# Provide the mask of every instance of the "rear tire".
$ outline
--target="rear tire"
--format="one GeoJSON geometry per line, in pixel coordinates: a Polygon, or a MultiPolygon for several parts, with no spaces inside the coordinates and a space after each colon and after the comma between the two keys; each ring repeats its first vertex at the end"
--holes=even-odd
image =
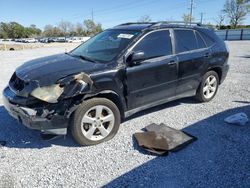
{"type": "Polygon", "coordinates": [[[95,98],[84,101],[75,112],[72,119],[71,124],[71,131],[74,138],[80,145],[95,145],[111,139],[115,136],[118,131],[121,120],[120,116],[120,112],[116,105],[111,101],[105,98],[95,98]]]}
{"type": "Polygon", "coordinates": [[[218,74],[214,71],[208,71],[203,77],[199,87],[197,90],[196,95],[196,99],[200,102],[208,102],[212,100],[215,96],[218,90],[219,84],[219,79],[218,74]]]}

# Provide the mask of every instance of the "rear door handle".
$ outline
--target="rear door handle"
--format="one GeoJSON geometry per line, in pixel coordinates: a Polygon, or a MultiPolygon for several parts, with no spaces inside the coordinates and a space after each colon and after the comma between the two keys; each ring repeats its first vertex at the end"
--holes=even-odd
{"type": "Polygon", "coordinates": [[[174,65],[178,62],[175,60],[170,60],[172,61],[168,62],[168,65],[174,65]]]}

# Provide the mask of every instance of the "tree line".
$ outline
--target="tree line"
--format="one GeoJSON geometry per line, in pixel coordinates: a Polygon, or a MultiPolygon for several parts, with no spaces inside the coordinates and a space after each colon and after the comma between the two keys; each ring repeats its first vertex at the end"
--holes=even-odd
{"type": "Polygon", "coordinates": [[[10,22],[8,23],[0,22],[0,38],[25,38],[33,36],[37,36],[41,35],[42,31],[40,29],[36,28],[36,26],[32,24],[30,27],[25,27],[20,24],[16,22],[10,22]]]}
{"type": "Polygon", "coordinates": [[[91,36],[96,34],[102,31],[102,26],[100,23],[96,23],[90,19],[86,19],[83,23],[78,23],[74,24],[70,22],[62,20],[59,24],[55,25],[47,25],[45,26],[43,32],[42,30],[38,28],[33,24],[28,27],[25,27],[20,24],[16,22],[11,22],[7,23],[3,22],[0,22],[0,38],[19,38],[40,37],[58,37],[62,36],[66,37],[71,36],[91,36]]]}
{"type": "Polygon", "coordinates": [[[56,26],[51,25],[47,25],[44,27],[43,36],[50,37],[65,36],[92,36],[102,31],[103,29],[101,24],[100,23],[96,23],[93,21],[89,19],[83,21],[83,23],[79,23],[73,24],[70,22],[66,21],[62,21],[56,26]]]}

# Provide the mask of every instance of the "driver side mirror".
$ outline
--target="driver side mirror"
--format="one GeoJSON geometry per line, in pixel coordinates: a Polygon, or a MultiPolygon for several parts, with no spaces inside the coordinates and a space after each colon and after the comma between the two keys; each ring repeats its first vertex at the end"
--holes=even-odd
{"type": "Polygon", "coordinates": [[[130,66],[134,66],[139,65],[141,61],[145,60],[146,57],[144,52],[142,51],[137,51],[139,52],[135,52],[128,56],[130,57],[127,58],[127,62],[128,62],[130,66]]]}

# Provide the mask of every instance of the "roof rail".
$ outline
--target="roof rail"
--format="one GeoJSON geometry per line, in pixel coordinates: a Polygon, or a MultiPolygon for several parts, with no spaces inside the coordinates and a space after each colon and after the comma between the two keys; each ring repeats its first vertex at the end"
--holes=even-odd
{"type": "Polygon", "coordinates": [[[159,22],[127,22],[129,23],[124,23],[117,26],[131,25],[134,24],[149,24],[153,25],[159,22]]]}
{"type": "Polygon", "coordinates": [[[197,26],[201,26],[203,25],[199,22],[191,22],[177,21],[158,21],[160,22],[156,22],[156,23],[152,25],[155,26],[160,26],[164,24],[171,24],[182,25],[191,26],[192,25],[197,26]]]}
{"type": "Polygon", "coordinates": [[[160,21],[156,22],[132,22],[124,23],[117,26],[121,26],[129,25],[138,24],[147,24],[151,25],[148,27],[156,27],[164,25],[164,24],[169,25],[177,25],[192,26],[204,26],[199,22],[192,22],[176,21],[160,21]]]}

